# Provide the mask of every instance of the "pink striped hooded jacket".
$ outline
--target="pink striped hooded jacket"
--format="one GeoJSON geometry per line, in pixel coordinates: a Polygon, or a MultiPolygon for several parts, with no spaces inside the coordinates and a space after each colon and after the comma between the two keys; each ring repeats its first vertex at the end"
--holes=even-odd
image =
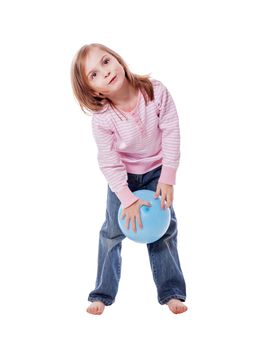
{"type": "Polygon", "coordinates": [[[176,172],[179,165],[180,153],[180,136],[179,121],[177,111],[174,102],[170,93],[164,84],[157,80],[151,79],[154,90],[154,100],[145,105],[144,97],[139,89],[137,104],[133,110],[129,112],[122,112],[127,118],[127,119],[117,110],[108,105],[101,111],[93,113],[92,119],[92,131],[97,147],[98,153],[97,157],[99,166],[101,171],[105,177],[111,190],[116,194],[120,201],[123,208],[127,207],[139,199],[131,191],[128,186],[127,179],[127,173],[139,174],[143,174],[162,165],[161,175],[158,182],[173,185],[175,184],[176,172]]]}

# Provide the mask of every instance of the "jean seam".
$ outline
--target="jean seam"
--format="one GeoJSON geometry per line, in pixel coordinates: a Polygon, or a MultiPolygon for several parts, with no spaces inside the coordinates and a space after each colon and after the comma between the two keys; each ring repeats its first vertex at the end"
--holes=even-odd
{"type": "Polygon", "coordinates": [[[118,280],[120,280],[121,272],[121,256],[119,256],[118,265],[118,280]]]}
{"type": "Polygon", "coordinates": [[[151,261],[152,269],[153,272],[156,285],[158,285],[157,273],[154,262],[154,255],[152,251],[150,253],[151,257],[151,261]]]}

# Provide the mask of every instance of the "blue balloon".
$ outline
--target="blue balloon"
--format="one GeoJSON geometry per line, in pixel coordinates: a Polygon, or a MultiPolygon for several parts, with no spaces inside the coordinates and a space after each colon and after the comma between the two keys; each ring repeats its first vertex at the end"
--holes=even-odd
{"type": "Polygon", "coordinates": [[[150,207],[143,205],[140,208],[140,214],[143,227],[141,230],[136,219],[136,232],[133,231],[132,226],[131,219],[129,225],[129,229],[125,228],[126,217],[121,218],[122,210],[122,206],[120,205],[118,213],[118,223],[121,230],[128,238],[136,242],[143,243],[151,243],[156,241],[162,237],[166,232],[170,224],[171,217],[170,208],[164,208],[166,209],[161,208],[161,197],[155,198],[154,197],[155,192],[150,190],[140,190],[133,192],[135,196],[143,200],[150,202],[152,206],[150,207]]]}

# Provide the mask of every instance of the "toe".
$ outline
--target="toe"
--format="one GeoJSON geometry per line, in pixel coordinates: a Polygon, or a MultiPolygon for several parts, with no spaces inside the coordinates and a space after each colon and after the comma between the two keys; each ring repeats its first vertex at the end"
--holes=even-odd
{"type": "Polygon", "coordinates": [[[169,307],[170,310],[175,314],[179,314],[184,312],[187,311],[187,306],[182,303],[182,302],[178,300],[172,299],[167,303],[169,307]]]}

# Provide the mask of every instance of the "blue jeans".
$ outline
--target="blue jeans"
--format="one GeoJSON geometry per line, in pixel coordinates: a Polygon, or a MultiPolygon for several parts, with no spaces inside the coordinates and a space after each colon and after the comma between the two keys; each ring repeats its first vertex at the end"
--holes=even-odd
{"type": "MultiPolygon", "coordinates": [[[[105,221],[101,228],[99,238],[98,262],[96,283],[95,288],[88,296],[88,301],[102,301],[106,306],[110,305],[114,302],[118,290],[118,286],[121,273],[121,248],[122,240],[126,237],[121,231],[119,227],[117,218],[119,207],[121,203],[115,193],[113,193],[108,185],[106,216],[105,221]]],[[[173,207],[171,204],[171,220],[170,225],[167,231],[158,241],[148,244],[147,247],[154,281],[157,288],[158,302],[163,305],[173,298],[185,301],[186,297],[186,288],[184,279],[179,260],[177,249],[177,221],[173,207]]],[[[156,189],[162,166],[160,166],[144,174],[134,174],[128,173],[128,186],[132,192],[142,189],[146,189],[156,191],[156,189]]]]}

